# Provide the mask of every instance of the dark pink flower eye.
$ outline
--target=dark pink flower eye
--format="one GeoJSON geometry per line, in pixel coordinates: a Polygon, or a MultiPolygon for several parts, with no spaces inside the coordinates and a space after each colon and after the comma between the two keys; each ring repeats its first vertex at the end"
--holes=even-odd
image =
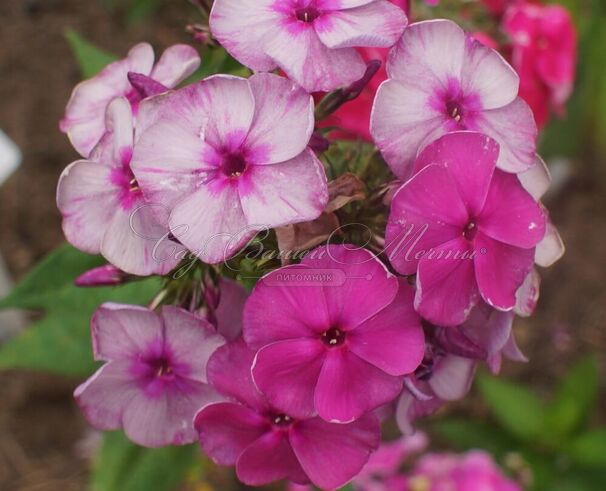
{"type": "Polygon", "coordinates": [[[341,345],[345,342],[346,337],[346,333],[338,328],[335,327],[328,330],[322,334],[322,341],[327,345],[333,347],[341,345]]]}

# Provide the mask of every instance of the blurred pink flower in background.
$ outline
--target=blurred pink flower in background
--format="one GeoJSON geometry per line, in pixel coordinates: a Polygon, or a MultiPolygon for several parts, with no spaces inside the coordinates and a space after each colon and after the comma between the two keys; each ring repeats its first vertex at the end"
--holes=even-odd
{"type": "Polygon", "coordinates": [[[563,113],[565,104],[571,95],[574,83],[577,55],[577,34],[569,12],[564,7],[555,5],[543,5],[526,2],[516,2],[506,10],[502,28],[511,37],[512,51],[511,59],[514,67],[520,76],[520,95],[532,108],[539,126],[543,126],[548,120],[552,107],[558,115],[563,113]]]}
{"type": "Polygon", "coordinates": [[[521,486],[508,478],[504,474],[498,467],[490,455],[481,451],[472,451],[462,455],[448,454],[429,454],[419,460],[416,466],[409,476],[407,486],[401,489],[421,489],[431,491],[522,491],[521,486]]]}

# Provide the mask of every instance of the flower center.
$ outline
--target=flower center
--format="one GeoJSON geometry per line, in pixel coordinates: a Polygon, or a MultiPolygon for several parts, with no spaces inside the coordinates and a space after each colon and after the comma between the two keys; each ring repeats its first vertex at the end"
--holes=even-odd
{"type": "Polygon", "coordinates": [[[152,361],[152,365],[154,370],[155,376],[158,378],[169,378],[174,375],[174,371],[171,362],[166,358],[159,358],[152,361]]]}
{"type": "Polygon", "coordinates": [[[337,328],[332,328],[322,333],[322,341],[327,345],[331,347],[335,347],[343,344],[345,340],[346,333],[337,328]]]}
{"type": "Polygon", "coordinates": [[[245,170],[247,166],[246,161],[244,157],[241,153],[231,153],[224,156],[221,168],[222,172],[227,176],[232,178],[241,176],[245,170]]]}
{"type": "Polygon", "coordinates": [[[463,232],[463,236],[468,240],[470,241],[474,239],[477,233],[478,229],[477,225],[475,221],[476,220],[471,220],[466,226],[463,232]]]}
{"type": "Polygon", "coordinates": [[[458,124],[462,121],[463,117],[463,111],[459,103],[455,101],[448,101],[446,104],[446,109],[448,116],[455,120],[458,124]]]}
{"type": "Polygon", "coordinates": [[[307,23],[311,23],[321,15],[321,12],[317,8],[310,6],[306,7],[297,9],[295,13],[298,20],[307,23]]]}
{"type": "Polygon", "coordinates": [[[272,417],[272,421],[275,426],[282,427],[286,427],[290,426],[293,422],[293,420],[290,416],[283,414],[278,414],[280,415],[275,415],[272,417]]]}

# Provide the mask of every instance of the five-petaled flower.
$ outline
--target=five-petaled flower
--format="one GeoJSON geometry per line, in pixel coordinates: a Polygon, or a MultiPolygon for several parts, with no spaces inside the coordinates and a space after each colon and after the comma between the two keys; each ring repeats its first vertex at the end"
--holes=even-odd
{"type": "Polygon", "coordinates": [[[274,407],[258,392],[251,377],[251,367],[255,354],[240,338],[218,349],[208,362],[208,379],[219,392],[230,398],[229,402],[212,403],[202,408],[195,418],[195,424],[203,450],[219,465],[235,465],[238,478],[247,485],[260,486],[276,480],[285,479],[302,484],[311,482],[323,489],[338,489],[356,476],[367,462],[371,453],[378,447],[380,439],[380,426],[377,418],[370,413],[349,424],[333,424],[313,416],[295,417],[274,407]]]}
{"type": "Polygon", "coordinates": [[[185,88],[148,99],[140,106],[132,168],[145,196],[153,203],[160,203],[170,211],[169,224],[172,233],[205,263],[220,263],[238,252],[259,230],[313,220],[321,214],[328,201],[327,179],[322,164],[307,146],[314,128],[313,102],[311,96],[287,79],[271,74],[257,74],[248,79],[231,76],[214,76],[185,88]]]}
{"type": "Polygon", "coordinates": [[[60,130],[67,134],[73,146],[86,159],[105,132],[105,114],[107,105],[116,97],[126,97],[130,102],[135,116],[142,97],[138,90],[130,84],[128,73],[140,74],[149,77],[159,85],[168,88],[173,88],[195,71],[201,62],[195,49],[186,45],[175,45],[168,48],[154,66],[154,49],[147,43],[140,43],[133,47],[126,58],[109,64],[97,75],[76,86],[67,105],[64,116],[60,123],[60,130]]]}
{"type": "Polygon", "coordinates": [[[391,53],[387,65],[389,79],[382,84],[378,91],[371,119],[371,134],[393,172],[401,179],[410,178],[413,161],[423,148],[446,133],[462,130],[472,130],[486,134],[498,142],[501,148],[497,167],[508,172],[521,172],[531,167],[535,161],[537,129],[530,107],[518,96],[519,79],[516,73],[497,52],[483,45],[469,36],[456,24],[447,20],[433,20],[413,24],[406,29],[401,39],[391,53]]]}
{"type": "Polygon", "coordinates": [[[522,186],[516,175],[505,173],[495,167],[499,157],[499,145],[492,139],[476,132],[455,132],[442,137],[425,149],[414,164],[415,175],[401,187],[393,198],[386,234],[387,250],[391,264],[400,274],[416,276],[415,308],[426,319],[440,326],[455,326],[464,322],[481,297],[490,305],[501,310],[510,310],[516,305],[516,292],[532,268],[536,247],[546,235],[546,219],[542,207],[522,186]]]}
{"type": "Polygon", "coordinates": [[[63,171],[57,189],[57,205],[63,217],[63,231],[69,242],[79,249],[92,254],[100,253],[115,266],[124,271],[135,275],[166,274],[178,264],[181,248],[168,239],[165,208],[160,205],[152,205],[146,201],[130,166],[133,149],[133,118],[129,103],[125,98],[116,98],[108,106],[105,126],[107,131],[88,159],[74,162],[63,171]]]}
{"type": "Polygon", "coordinates": [[[362,58],[356,51],[355,47],[390,47],[396,43],[408,22],[404,11],[387,0],[216,0],[210,18],[210,24],[213,34],[230,53],[243,64],[256,71],[271,71],[279,68],[308,92],[333,90],[353,83],[364,76],[366,66],[362,58]]]}
{"type": "Polygon", "coordinates": [[[94,315],[91,323],[95,359],[107,362],[90,379],[76,389],[75,396],[89,422],[100,430],[113,430],[122,428],[131,440],[143,446],[158,447],[172,444],[179,445],[195,441],[196,437],[192,422],[197,410],[206,404],[223,399],[208,383],[206,376],[206,364],[213,352],[224,343],[224,338],[216,332],[215,328],[199,317],[173,306],[164,306],[160,315],[143,307],[113,304],[103,304],[94,315]]]}
{"type": "Polygon", "coordinates": [[[278,269],[265,277],[258,283],[245,306],[243,332],[244,338],[251,347],[259,350],[253,369],[253,377],[256,384],[274,406],[296,417],[307,417],[316,414],[328,421],[351,422],[366,412],[393,400],[402,389],[402,376],[415,370],[423,358],[424,339],[419,317],[412,308],[413,289],[389,273],[383,264],[367,250],[346,246],[322,246],[323,255],[309,255],[299,265],[278,269]],[[313,276],[316,271],[343,272],[340,284],[302,284],[280,283],[279,279],[289,273],[313,276]]]}

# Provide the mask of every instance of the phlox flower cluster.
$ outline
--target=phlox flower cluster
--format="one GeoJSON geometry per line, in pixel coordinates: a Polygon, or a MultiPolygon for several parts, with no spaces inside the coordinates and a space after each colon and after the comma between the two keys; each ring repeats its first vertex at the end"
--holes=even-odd
{"type": "Polygon", "coordinates": [[[82,251],[103,255],[109,264],[78,277],[79,286],[112,285],[151,275],[165,276],[165,285],[150,306],[103,304],[91,320],[93,352],[103,366],[74,392],[89,423],[102,430],[122,429],[136,444],[151,447],[199,442],[206,455],[219,465],[233,466],[240,481],[257,487],[280,479],[333,491],[353,480],[356,489],[383,489],[364,485],[382,473],[403,489],[422,479],[440,483],[426,489],[466,489],[467,478],[500,484],[485,489],[514,490],[483,453],[459,457],[426,456],[407,476],[384,470],[383,459],[392,459],[391,469],[397,469],[402,447],[393,443],[389,452],[381,444],[381,424],[393,417],[404,435],[413,434],[415,421],[466,395],[481,362],[497,374],[504,359],[525,361],[511,329],[515,316],[531,315],[539,298],[540,278],[537,268],[551,265],[564,253],[562,242],[541,200],[550,184],[549,171],[536,152],[538,130],[530,107],[519,95],[520,78],[504,58],[446,19],[408,23],[405,3],[382,0],[216,0],[210,15],[210,32],[228,53],[255,73],[247,77],[217,74],[185,86],[178,86],[201,62],[195,50],[181,45],[169,48],[155,65],[151,48],[145,43],[75,88],[61,124],[82,158],[67,167],[59,180],[57,199],[67,240],[82,251]],[[323,119],[340,106],[344,130],[360,123],[347,120],[348,96],[363,93],[369,81],[368,57],[360,50],[384,50],[384,80],[372,95],[372,113],[363,129],[383,157],[380,182],[351,174],[335,175],[323,150],[333,142],[325,137],[323,119]],[[285,232],[305,253],[278,265],[245,253],[258,244],[284,243],[285,232]],[[355,204],[372,236],[368,241],[349,233],[339,210],[355,204]],[[252,279],[234,266],[252,263],[264,270],[251,291],[243,287],[252,279]]]}

